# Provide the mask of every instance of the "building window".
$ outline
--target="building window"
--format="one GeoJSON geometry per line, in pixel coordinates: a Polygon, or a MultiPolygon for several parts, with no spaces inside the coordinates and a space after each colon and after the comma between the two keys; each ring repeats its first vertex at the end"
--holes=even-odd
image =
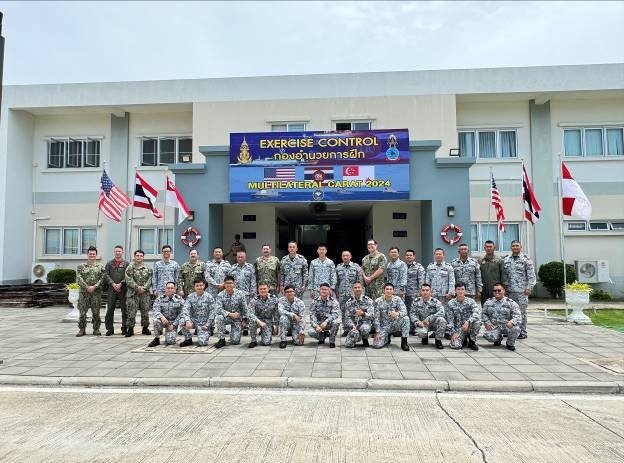
{"type": "Polygon", "coordinates": [[[624,231],[624,221],[620,220],[602,220],[598,221],[591,221],[587,222],[583,221],[565,221],[567,231],[574,232],[590,232],[595,231],[599,232],[612,231],[624,231]]]}
{"type": "Polygon", "coordinates": [[[96,245],[97,237],[97,232],[96,228],[67,227],[60,227],[56,228],[46,228],[44,231],[44,254],[49,255],[86,255],[88,247],[96,245]]]}
{"type": "Polygon", "coordinates": [[[306,122],[285,122],[283,123],[271,123],[271,132],[304,132],[306,129],[306,122]]]}
{"type": "Polygon", "coordinates": [[[497,251],[510,251],[511,247],[511,241],[519,239],[520,225],[519,223],[506,223],[506,230],[504,233],[498,230],[497,223],[477,222],[471,224],[471,248],[472,252],[481,251],[484,247],[484,243],[488,240],[495,242],[497,251]]]}
{"type": "Polygon", "coordinates": [[[173,241],[174,232],[173,228],[158,228],[155,227],[151,228],[141,228],[138,230],[139,238],[139,249],[142,249],[146,255],[158,255],[163,245],[167,244],[174,248],[174,239],[173,241]]]}
{"type": "Polygon", "coordinates": [[[88,137],[86,138],[52,138],[47,141],[47,168],[65,168],[100,167],[100,145],[101,141],[96,138],[88,137]]]}
{"type": "Polygon", "coordinates": [[[506,130],[478,130],[462,131],[458,132],[458,140],[461,157],[475,157],[484,159],[507,158],[517,158],[517,131],[508,129],[506,130]]]}
{"type": "Polygon", "coordinates": [[[192,137],[185,137],[171,136],[169,137],[143,137],[141,140],[141,166],[154,166],[167,165],[177,163],[188,163],[192,162],[192,137]]]}
{"type": "Polygon", "coordinates": [[[590,157],[605,156],[624,155],[624,129],[619,127],[592,127],[590,128],[572,128],[563,130],[563,151],[565,157],[578,156],[590,157]]]}
{"type": "Polygon", "coordinates": [[[586,231],[587,229],[587,223],[585,222],[567,222],[567,230],[570,231],[586,231]]]}
{"type": "Polygon", "coordinates": [[[335,122],[335,131],[366,131],[372,129],[372,121],[346,121],[342,122],[335,122]]]}

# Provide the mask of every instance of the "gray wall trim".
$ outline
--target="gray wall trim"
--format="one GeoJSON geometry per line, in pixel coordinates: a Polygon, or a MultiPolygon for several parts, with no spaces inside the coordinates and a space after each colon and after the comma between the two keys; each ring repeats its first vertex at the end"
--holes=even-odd
{"type": "Polygon", "coordinates": [[[435,151],[442,145],[441,140],[409,140],[409,150],[412,151],[431,151],[431,150],[435,151]]]}
{"type": "Polygon", "coordinates": [[[212,156],[229,156],[230,152],[229,153],[230,147],[228,146],[204,146],[199,147],[199,152],[205,156],[211,155],[212,156]]]}
{"type": "Polygon", "coordinates": [[[202,163],[177,163],[175,164],[169,165],[169,170],[176,174],[180,173],[197,174],[201,174],[205,173],[206,168],[206,164],[202,163]]]}
{"type": "Polygon", "coordinates": [[[437,157],[439,158],[435,158],[435,162],[439,167],[454,168],[452,167],[463,168],[469,168],[476,163],[476,159],[469,157],[447,157],[441,158],[437,157]]]}

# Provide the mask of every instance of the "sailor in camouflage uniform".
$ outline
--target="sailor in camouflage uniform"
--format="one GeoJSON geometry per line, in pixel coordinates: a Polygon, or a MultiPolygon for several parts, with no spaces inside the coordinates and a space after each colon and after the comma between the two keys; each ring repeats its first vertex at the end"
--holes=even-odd
{"type": "Polygon", "coordinates": [[[520,325],[522,321],[522,316],[518,304],[511,299],[505,296],[505,290],[502,283],[495,283],[493,287],[494,297],[487,300],[484,305],[482,312],[482,322],[485,327],[485,331],[483,337],[488,341],[494,343],[495,347],[501,345],[503,335],[507,335],[506,348],[512,351],[516,351],[515,342],[520,333],[520,325]]]}
{"type": "Polygon", "coordinates": [[[407,280],[407,266],[405,262],[401,260],[399,256],[400,252],[398,247],[394,246],[389,249],[388,259],[385,271],[385,278],[386,282],[393,283],[395,290],[395,294],[405,300],[407,280]]]}
{"type": "Polygon", "coordinates": [[[206,264],[198,258],[198,253],[197,249],[191,249],[189,252],[189,260],[182,265],[180,269],[180,279],[178,285],[178,295],[182,297],[186,297],[194,292],[194,281],[198,278],[203,278],[206,268],[206,264]]]}
{"type": "Polygon", "coordinates": [[[184,299],[176,294],[176,286],[174,282],[168,282],[165,287],[165,294],[156,299],[153,306],[153,325],[155,337],[148,345],[148,347],[154,347],[160,345],[160,336],[165,328],[165,344],[170,345],[175,344],[176,340],[177,329],[181,322],[184,303],[184,299]]]}
{"type": "Polygon", "coordinates": [[[236,254],[236,263],[231,266],[229,275],[233,277],[235,281],[235,287],[246,295],[247,301],[248,302],[257,294],[257,286],[255,270],[254,266],[246,261],[246,251],[238,251],[236,254]]]}
{"type": "Polygon", "coordinates": [[[120,244],[114,247],[114,258],[107,263],[105,267],[105,279],[108,284],[108,293],[107,310],[105,320],[106,336],[110,336],[114,334],[114,313],[118,301],[119,303],[122,317],[121,334],[125,335],[126,331],[127,311],[126,307],[127,289],[125,282],[125,272],[129,264],[123,257],[123,248],[120,244]]]}
{"type": "Polygon", "coordinates": [[[280,260],[275,256],[271,255],[271,248],[269,244],[265,243],[262,247],[261,256],[257,258],[254,265],[256,272],[257,283],[262,282],[266,282],[269,286],[270,293],[276,295],[279,293],[280,260]]]}
{"type": "MultiPolygon", "coordinates": [[[[434,252],[434,262],[428,265],[426,272],[425,282],[431,286],[432,296],[440,301],[444,306],[447,320],[449,319],[448,308],[448,302],[454,295],[454,290],[455,280],[453,267],[444,261],[444,250],[438,247],[434,252]]],[[[450,327],[447,325],[445,337],[450,339],[450,327]]]]}
{"type": "Polygon", "coordinates": [[[219,303],[220,310],[216,313],[215,320],[219,340],[215,347],[218,348],[225,346],[225,326],[230,324],[230,345],[236,345],[240,344],[243,320],[247,318],[247,303],[246,294],[242,291],[235,288],[235,284],[234,277],[227,275],[224,280],[225,289],[218,294],[216,299],[219,303]]]}
{"type": "Polygon", "coordinates": [[[390,343],[390,337],[393,332],[401,331],[401,348],[405,351],[409,351],[409,346],[407,341],[410,323],[405,305],[402,299],[394,295],[394,286],[390,283],[384,284],[384,295],[378,298],[375,302],[375,315],[374,324],[376,332],[374,339],[374,348],[381,348],[390,343]]]}
{"type": "Polygon", "coordinates": [[[126,270],[127,298],[127,316],[128,314],[126,338],[134,335],[134,327],[136,320],[136,316],[137,308],[140,312],[141,316],[142,334],[150,335],[149,327],[149,311],[151,303],[150,291],[153,279],[152,276],[152,270],[144,264],[144,253],[141,249],[134,252],[134,262],[129,265],[126,270]]]}
{"type": "Polygon", "coordinates": [[[315,259],[310,263],[308,275],[308,288],[310,292],[310,296],[314,299],[318,297],[321,284],[327,284],[334,291],[336,284],[336,279],[335,266],[333,261],[326,257],[327,249],[326,244],[318,244],[317,251],[319,257],[315,259]]]}
{"type": "Polygon", "coordinates": [[[183,326],[182,330],[185,340],[180,343],[180,348],[193,345],[191,331],[194,327],[197,333],[199,347],[208,345],[211,328],[214,322],[216,314],[220,311],[220,302],[215,300],[209,293],[205,291],[205,282],[203,278],[199,278],[195,280],[194,286],[195,292],[189,295],[185,301],[182,314],[183,326]]]}
{"type": "Polygon", "coordinates": [[[518,239],[511,242],[511,248],[512,254],[505,257],[504,262],[505,275],[507,279],[506,284],[506,290],[509,298],[513,299],[519,306],[522,317],[518,339],[523,339],[527,338],[527,319],[528,297],[536,283],[536,277],[534,265],[529,257],[521,253],[522,247],[518,239]]]}
{"type": "Polygon", "coordinates": [[[154,265],[152,280],[152,289],[154,297],[164,294],[166,282],[173,281],[177,284],[179,282],[180,274],[180,267],[178,263],[171,259],[172,248],[168,244],[161,247],[162,256],[162,260],[155,262],[154,265]]]}
{"type": "Polygon", "coordinates": [[[485,255],[479,260],[483,287],[481,297],[481,306],[483,306],[486,301],[493,296],[492,290],[494,283],[507,281],[506,280],[503,260],[495,254],[495,243],[488,239],[484,244],[485,255]]]}
{"type": "Polygon", "coordinates": [[[319,344],[323,344],[326,338],[329,337],[329,348],[335,348],[335,340],[340,324],[340,311],[339,304],[335,299],[331,297],[331,289],[328,283],[322,283],[319,288],[319,295],[311,304],[309,308],[311,326],[308,332],[310,336],[318,340],[319,344]]]}
{"type": "Polygon", "coordinates": [[[342,252],[342,263],[337,265],[335,269],[336,277],[336,295],[340,305],[342,325],[343,325],[343,337],[347,336],[348,330],[346,320],[346,303],[353,295],[353,283],[358,282],[363,283],[363,272],[361,268],[358,264],[351,262],[352,255],[350,251],[346,250],[342,252]]]}
{"type": "Polygon", "coordinates": [[[305,257],[297,253],[298,247],[297,243],[291,240],[288,244],[288,254],[282,258],[280,268],[280,287],[283,288],[287,285],[292,285],[296,291],[296,297],[300,298],[303,296],[308,280],[308,263],[305,257]]]}
{"type": "Polygon", "coordinates": [[[411,323],[414,329],[414,334],[420,337],[423,345],[427,345],[429,332],[435,333],[435,344],[438,349],[443,349],[442,340],[444,336],[447,324],[444,307],[440,301],[431,296],[431,288],[429,284],[423,283],[420,290],[421,296],[414,301],[410,310],[410,317],[411,323]]]}
{"type": "Polygon", "coordinates": [[[79,316],[78,325],[79,331],[75,336],[80,337],[86,335],[86,319],[88,310],[91,309],[93,332],[94,335],[101,335],[99,328],[101,323],[100,313],[102,290],[102,285],[104,281],[105,270],[103,266],[96,262],[97,256],[97,249],[93,246],[89,246],[87,253],[87,263],[79,265],[76,274],[76,281],[80,287],[78,303],[79,316]]]}
{"type": "Polygon", "coordinates": [[[420,289],[422,284],[425,283],[425,270],[423,266],[415,260],[415,251],[409,248],[405,253],[405,261],[407,268],[407,281],[406,286],[405,303],[409,313],[410,312],[413,301],[420,296],[420,289]]]}
{"type": "Polygon", "coordinates": [[[345,347],[352,348],[361,340],[365,348],[369,346],[368,338],[375,315],[374,301],[363,294],[363,287],[361,281],[355,281],[352,285],[352,291],[353,295],[346,301],[346,308],[345,327],[348,333],[345,342],[345,347]]]}
{"type": "Polygon", "coordinates": [[[449,302],[448,310],[450,317],[448,323],[451,327],[451,338],[450,347],[453,349],[461,349],[466,343],[471,350],[478,351],[478,347],[476,341],[481,325],[481,307],[473,299],[466,296],[466,287],[464,282],[461,281],[455,284],[455,289],[456,297],[449,302]]]}
{"type": "Polygon", "coordinates": [[[288,331],[292,331],[292,338],[295,345],[303,345],[305,336],[305,323],[304,319],[305,305],[303,301],[295,296],[295,289],[291,284],[284,287],[284,297],[279,298],[278,303],[278,308],[280,316],[279,328],[280,342],[279,347],[283,349],[287,346],[286,335],[288,331]]]}
{"type": "Polygon", "coordinates": [[[455,282],[463,282],[465,286],[466,297],[473,298],[471,299],[479,298],[483,288],[480,265],[476,260],[469,256],[469,249],[467,244],[461,243],[458,248],[459,257],[450,262],[454,270],[455,282]]]}
{"type": "Polygon", "coordinates": [[[258,288],[258,295],[251,300],[248,306],[248,316],[251,341],[248,347],[253,348],[257,346],[257,331],[259,326],[261,330],[260,339],[261,346],[270,346],[272,342],[272,335],[277,333],[279,325],[278,297],[270,294],[268,284],[261,282],[258,288]]]}
{"type": "Polygon", "coordinates": [[[230,263],[223,259],[223,251],[221,247],[215,247],[213,250],[213,259],[207,262],[206,263],[206,269],[204,277],[207,284],[206,291],[207,292],[214,297],[216,297],[218,293],[224,289],[224,278],[231,272],[231,267],[230,263]]]}
{"type": "Polygon", "coordinates": [[[377,241],[371,238],[367,243],[367,249],[369,254],[364,257],[361,265],[364,275],[365,291],[367,296],[374,300],[382,296],[384,284],[384,276],[387,260],[385,255],[377,251],[377,241]]]}

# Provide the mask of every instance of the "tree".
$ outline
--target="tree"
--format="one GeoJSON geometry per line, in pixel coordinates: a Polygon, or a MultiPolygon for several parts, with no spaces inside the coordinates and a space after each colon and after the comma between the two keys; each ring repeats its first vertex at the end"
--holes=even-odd
{"type": "MultiPolygon", "coordinates": [[[[552,261],[540,266],[538,273],[539,280],[553,298],[561,298],[563,295],[563,287],[564,283],[563,272],[563,264],[559,261],[552,261]]],[[[573,265],[569,264],[566,264],[566,281],[569,283],[576,281],[576,273],[573,265]]]]}

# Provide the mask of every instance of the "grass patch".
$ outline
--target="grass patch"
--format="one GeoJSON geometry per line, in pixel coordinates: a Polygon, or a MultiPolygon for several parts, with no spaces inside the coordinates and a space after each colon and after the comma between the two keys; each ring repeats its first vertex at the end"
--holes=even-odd
{"type": "MultiPolygon", "coordinates": [[[[624,333],[624,310],[610,309],[598,309],[595,311],[592,309],[584,309],[584,314],[591,318],[593,324],[616,330],[624,333]]],[[[559,309],[547,310],[550,313],[562,316],[565,316],[565,310],[559,309]]],[[[571,314],[571,311],[567,312],[571,314]]]]}

